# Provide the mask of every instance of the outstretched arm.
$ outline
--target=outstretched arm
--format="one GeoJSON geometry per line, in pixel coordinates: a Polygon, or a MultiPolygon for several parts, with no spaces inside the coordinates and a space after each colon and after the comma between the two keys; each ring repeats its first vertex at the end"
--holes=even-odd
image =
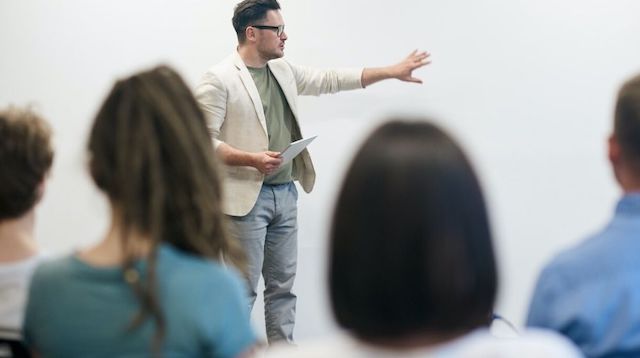
{"type": "Polygon", "coordinates": [[[362,73],[362,86],[365,87],[382,80],[394,78],[405,82],[422,83],[421,79],[412,76],[412,72],[417,69],[431,63],[429,52],[419,52],[415,50],[399,63],[390,66],[378,68],[365,68],[362,73]]]}

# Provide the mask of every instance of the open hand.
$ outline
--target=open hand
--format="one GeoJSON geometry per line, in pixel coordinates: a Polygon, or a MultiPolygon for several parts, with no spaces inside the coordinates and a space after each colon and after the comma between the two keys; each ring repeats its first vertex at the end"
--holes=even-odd
{"type": "Polygon", "coordinates": [[[392,66],[393,76],[395,78],[405,82],[422,83],[422,80],[418,78],[412,76],[412,72],[417,69],[427,65],[431,63],[430,57],[430,53],[424,51],[419,53],[418,50],[414,50],[403,60],[395,65],[392,66]]]}

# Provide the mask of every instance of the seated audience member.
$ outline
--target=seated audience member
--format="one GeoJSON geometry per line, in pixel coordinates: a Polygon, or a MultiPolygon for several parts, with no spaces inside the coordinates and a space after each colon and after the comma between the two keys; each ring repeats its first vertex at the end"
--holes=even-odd
{"type": "Polygon", "coordinates": [[[43,195],[46,177],[50,169],[53,158],[50,128],[46,122],[30,110],[15,108],[0,110],[0,337],[19,337],[30,279],[33,272],[41,260],[42,255],[34,238],[35,206],[43,195]]]}
{"type": "Polygon", "coordinates": [[[457,144],[436,126],[423,121],[411,122],[393,121],[377,129],[359,150],[348,171],[337,201],[330,235],[329,284],[331,302],[337,322],[346,332],[331,340],[298,348],[274,348],[266,354],[273,357],[575,357],[580,354],[567,340],[551,332],[529,331],[514,339],[498,339],[490,335],[488,328],[497,289],[496,266],[488,217],[482,192],[471,165],[457,144]]]}
{"type": "Polygon", "coordinates": [[[608,144],[609,157],[613,171],[623,194],[617,205],[613,218],[605,228],[573,248],[560,254],[548,264],[539,277],[529,310],[527,325],[552,329],[568,337],[589,357],[640,357],[640,74],[623,85],[619,92],[614,117],[614,128],[608,144]]]}
{"type": "Polygon", "coordinates": [[[179,75],[167,67],[158,67],[117,82],[99,110],[89,136],[88,147],[90,173],[97,187],[107,195],[111,209],[111,224],[97,245],[64,258],[41,265],[33,276],[25,320],[25,340],[32,350],[46,357],[145,357],[149,356],[182,357],[234,357],[248,353],[257,340],[250,325],[243,285],[239,274],[224,267],[221,261],[239,268],[243,264],[242,253],[226,234],[224,216],[221,210],[219,169],[203,116],[191,93],[179,75]]]}

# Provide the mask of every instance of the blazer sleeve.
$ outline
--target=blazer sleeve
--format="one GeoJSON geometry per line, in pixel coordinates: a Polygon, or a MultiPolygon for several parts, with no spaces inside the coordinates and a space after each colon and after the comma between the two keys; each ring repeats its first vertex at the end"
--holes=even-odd
{"type": "Polygon", "coordinates": [[[227,90],[224,84],[217,75],[211,72],[207,72],[201,82],[196,88],[195,93],[195,97],[205,117],[207,126],[215,148],[217,149],[219,145],[223,142],[218,139],[223,124],[226,116],[227,90]]]}
{"type": "Polygon", "coordinates": [[[359,89],[363,88],[361,80],[363,68],[355,69],[317,69],[296,65],[286,62],[290,68],[295,78],[298,94],[303,95],[318,95],[348,90],[359,89]]]}

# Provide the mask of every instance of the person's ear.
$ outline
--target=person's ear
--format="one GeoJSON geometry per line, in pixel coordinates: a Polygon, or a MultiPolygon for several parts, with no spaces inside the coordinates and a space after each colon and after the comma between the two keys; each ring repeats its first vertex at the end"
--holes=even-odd
{"type": "Polygon", "coordinates": [[[614,167],[618,165],[620,163],[621,157],[621,149],[618,141],[615,136],[615,134],[611,134],[608,139],[608,156],[609,160],[614,167]]]}
{"type": "Polygon", "coordinates": [[[45,176],[40,182],[36,188],[37,198],[37,199],[36,203],[39,203],[43,196],[46,188],[47,174],[45,174],[45,176]]]}
{"type": "Polygon", "coordinates": [[[255,42],[256,40],[256,33],[255,28],[254,28],[250,26],[245,29],[245,37],[248,41],[255,42]]]}

